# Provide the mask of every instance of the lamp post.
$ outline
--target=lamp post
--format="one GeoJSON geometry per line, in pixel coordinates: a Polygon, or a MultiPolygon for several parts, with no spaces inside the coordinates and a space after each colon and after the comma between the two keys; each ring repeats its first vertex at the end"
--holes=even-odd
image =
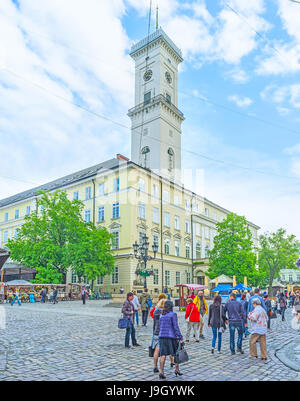
{"type": "Polygon", "coordinates": [[[135,258],[144,263],[144,267],[143,270],[137,270],[137,274],[144,276],[144,288],[147,288],[146,277],[152,275],[153,275],[153,270],[147,270],[147,263],[148,261],[156,258],[156,254],[158,251],[158,245],[154,242],[152,246],[153,254],[154,252],[154,257],[153,257],[148,254],[149,246],[148,237],[145,235],[143,235],[142,242],[141,244],[138,244],[137,241],[131,246],[133,246],[134,254],[135,258]]]}

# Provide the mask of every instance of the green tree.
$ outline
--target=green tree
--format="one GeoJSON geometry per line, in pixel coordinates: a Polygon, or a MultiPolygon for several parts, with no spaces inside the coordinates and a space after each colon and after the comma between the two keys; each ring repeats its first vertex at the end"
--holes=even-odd
{"type": "Polygon", "coordinates": [[[256,255],[252,239],[252,234],[245,218],[241,216],[231,213],[221,222],[217,223],[217,234],[214,239],[214,247],[209,253],[209,263],[208,276],[212,279],[217,277],[222,274],[227,275],[231,277],[235,275],[238,283],[239,282],[243,283],[244,276],[247,276],[249,285],[256,285],[260,278],[260,274],[256,267],[256,255]]]}
{"type": "Polygon", "coordinates": [[[269,294],[272,294],[272,288],[273,280],[279,276],[281,269],[290,269],[297,268],[296,264],[299,257],[299,243],[294,235],[287,235],[286,230],[280,228],[274,233],[265,233],[264,235],[260,235],[259,240],[259,268],[264,274],[269,286],[269,294]]]}
{"type": "Polygon", "coordinates": [[[93,280],[97,277],[112,273],[114,266],[114,259],[110,251],[110,246],[112,235],[104,228],[97,228],[91,223],[86,223],[82,217],[83,203],[77,200],[69,201],[66,192],[58,191],[52,194],[40,192],[41,197],[37,199],[37,206],[31,215],[25,216],[25,222],[18,231],[18,237],[8,241],[8,247],[11,252],[11,258],[30,268],[34,268],[38,271],[35,282],[56,284],[65,282],[68,269],[72,269],[74,273],[80,276],[86,275],[89,280],[93,280]]]}

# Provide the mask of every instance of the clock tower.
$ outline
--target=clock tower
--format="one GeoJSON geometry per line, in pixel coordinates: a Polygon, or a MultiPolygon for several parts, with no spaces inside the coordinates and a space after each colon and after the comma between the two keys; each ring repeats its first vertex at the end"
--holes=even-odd
{"type": "Polygon", "coordinates": [[[184,119],[183,113],[178,108],[178,66],[183,60],[181,51],[166,34],[162,29],[157,29],[155,32],[133,46],[130,54],[135,62],[135,107],[129,110],[128,114],[131,119],[132,126],[131,143],[131,160],[136,163],[176,183],[181,183],[181,125],[184,119]]]}

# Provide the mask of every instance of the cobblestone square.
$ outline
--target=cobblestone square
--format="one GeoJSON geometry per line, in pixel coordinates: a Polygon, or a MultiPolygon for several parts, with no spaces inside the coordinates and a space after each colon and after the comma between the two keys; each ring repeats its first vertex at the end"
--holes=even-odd
{"type": "MultiPolygon", "coordinates": [[[[61,302],[57,304],[22,304],[22,306],[5,304],[0,306],[6,312],[6,330],[1,329],[0,379],[5,381],[78,380],[136,380],[151,381],[158,380],[158,374],[153,374],[153,361],[148,356],[148,348],[152,335],[152,317],[148,317],[148,327],[136,327],[137,340],[143,346],[127,350],[124,346],[124,330],[117,329],[117,323],[120,316],[120,308],[106,307],[107,301],[89,301],[84,305],[78,301],[72,302],[61,302]]],[[[229,334],[227,329],[223,337],[222,354],[211,354],[211,332],[206,322],[204,332],[205,338],[198,343],[192,341],[186,346],[190,359],[188,363],[181,366],[181,371],[185,374],[180,378],[175,378],[174,371],[166,361],[166,375],[168,380],[216,380],[220,381],[243,380],[255,381],[260,380],[300,380],[300,362],[299,371],[289,368],[276,356],[276,352],[289,356],[295,349],[299,350],[300,335],[292,329],[290,324],[291,310],[287,310],[285,323],[280,318],[272,320],[271,329],[267,336],[268,361],[252,360],[248,359],[249,339],[243,341],[244,355],[231,356],[229,345],[229,334]]],[[[177,312],[179,319],[180,328],[184,337],[186,329],[183,312],[177,312]]]]}

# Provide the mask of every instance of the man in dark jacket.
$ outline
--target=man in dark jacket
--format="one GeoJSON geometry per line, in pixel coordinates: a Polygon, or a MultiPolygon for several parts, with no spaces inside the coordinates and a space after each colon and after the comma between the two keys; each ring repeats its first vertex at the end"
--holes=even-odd
{"type": "Polygon", "coordinates": [[[150,295],[149,295],[147,287],[146,289],[145,287],[144,292],[139,298],[139,302],[141,306],[142,314],[142,320],[143,326],[146,326],[150,307],[149,304],[150,303],[152,304],[150,295]]]}
{"type": "Polygon", "coordinates": [[[271,316],[272,308],[271,301],[268,297],[268,294],[267,294],[265,295],[264,296],[264,302],[267,310],[268,320],[267,324],[267,328],[270,329],[271,316]]]}
{"type": "Polygon", "coordinates": [[[130,319],[130,323],[128,328],[126,329],[125,340],[125,348],[129,348],[133,348],[134,346],[138,346],[141,345],[137,343],[135,335],[134,320],[134,306],[131,301],[133,300],[133,293],[129,292],[127,295],[127,299],[124,301],[122,309],[123,317],[123,318],[127,318],[130,319]],[[131,335],[132,345],[132,347],[130,347],[129,345],[129,341],[131,335]]]}
{"type": "Polygon", "coordinates": [[[56,286],[53,292],[53,304],[58,303],[57,299],[58,295],[58,290],[56,286]]]}
{"type": "Polygon", "coordinates": [[[235,330],[237,330],[238,334],[237,348],[237,352],[242,354],[245,352],[242,350],[243,328],[243,322],[246,317],[242,304],[236,300],[236,296],[233,292],[229,297],[229,301],[225,305],[225,312],[228,316],[229,325],[230,339],[230,344],[231,354],[234,355],[235,353],[235,330]]]}

